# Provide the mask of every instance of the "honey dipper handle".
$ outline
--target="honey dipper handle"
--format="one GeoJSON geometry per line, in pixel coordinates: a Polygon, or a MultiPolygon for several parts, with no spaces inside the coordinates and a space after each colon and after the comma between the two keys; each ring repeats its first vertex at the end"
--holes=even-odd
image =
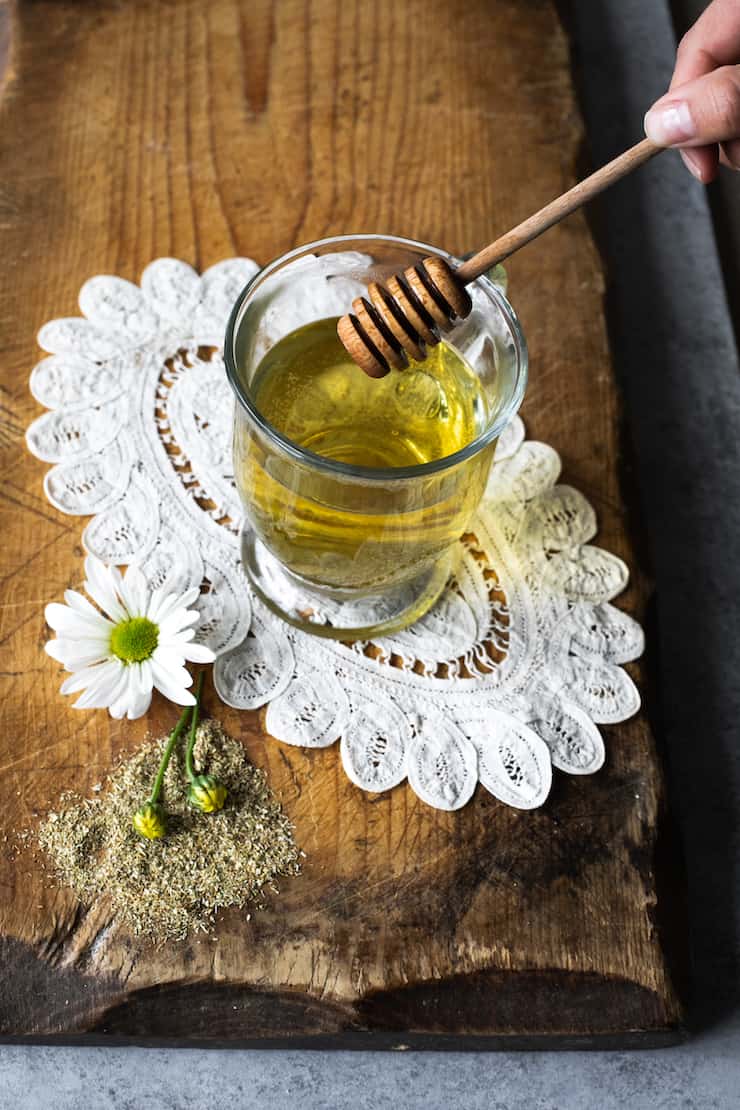
{"type": "Polygon", "coordinates": [[[478,252],[455,271],[458,277],[465,285],[489,270],[624,176],[644,163],[664,148],[645,139],[599,169],[501,237],[478,252]]]}

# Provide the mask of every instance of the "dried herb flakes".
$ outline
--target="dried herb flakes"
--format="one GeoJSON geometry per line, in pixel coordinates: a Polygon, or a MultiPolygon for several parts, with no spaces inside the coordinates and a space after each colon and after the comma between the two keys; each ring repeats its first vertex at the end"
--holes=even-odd
{"type": "Polygon", "coordinates": [[[168,737],[146,744],[114,771],[104,789],[94,798],[81,799],[65,796],[63,809],[49,815],[39,829],[39,840],[60,880],[88,905],[105,896],[111,900],[114,916],[134,933],[158,944],[212,928],[219,908],[262,904],[262,892],[281,876],[298,873],[300,853],[294,841],[292,826],[269,788],[264,772],[251,765],[241,744],[229,738],[217,721],[207,720],[199,724],[194,752],[195,767],[218,777],[229,789],[225,807],[216,813],[204,813],[188,805],[183,751],[176,751],[166,772],[161,800],[167,810],[168,836],[148,842],[137,835],[131,824],[132,814],[148,795],[168,737]]]}

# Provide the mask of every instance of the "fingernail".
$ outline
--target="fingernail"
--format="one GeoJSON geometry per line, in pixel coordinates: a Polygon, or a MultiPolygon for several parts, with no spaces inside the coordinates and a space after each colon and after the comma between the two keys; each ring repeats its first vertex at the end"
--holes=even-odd
{"type": "Polygon", "coordinates": [[[673,101],[651,108],[645,116],[644,125],[647,136],[654,142],[660,145],[667,146],[687,141],[695,137],[696,131],[687,101],[673,101]]]}
{"type": "Polygon", "coordinates": [[[689,171],[699,182],[703,182],[701,165],[692,153],[686,150],[681,150],[679,152],[684,163],[689,171]]]}

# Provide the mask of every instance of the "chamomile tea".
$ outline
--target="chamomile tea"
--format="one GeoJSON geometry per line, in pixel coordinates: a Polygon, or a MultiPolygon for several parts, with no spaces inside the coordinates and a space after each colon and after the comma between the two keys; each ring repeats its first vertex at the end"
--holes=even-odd
{"type": "Polygon", "coordinates": [[[369,379],[350,359],[336,334],[336,318],[317,320],[286,335],[269,350],[251,377],[249,393],[258,412],[283,438],[284,450],[277,452],[269,437],[243,421],[236,421],[235,474],[251,529],[275,557],[292,572],[312,584],[331,589],[371,593],[416,577],[450,548],[466,528],[485,487],[495,447],[493,442],[456,464],[419,474],[409,483],[409,470],[450,457],[472,443],[488,424],[491,403],[473,370],[453,347],[442,340],[424,360],[380,379],[369,379]]]}

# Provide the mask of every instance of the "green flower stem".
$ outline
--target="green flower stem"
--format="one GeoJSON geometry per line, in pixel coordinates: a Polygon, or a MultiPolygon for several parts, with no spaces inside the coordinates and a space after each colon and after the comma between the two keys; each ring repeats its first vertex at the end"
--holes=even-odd
{"type": "Polygon", "coordinates": [[[194,707],[186,707],[183,711],[177,724],[172,731],[161,761],[148,803],[153,805],[157,802],[162,786],[164,777],[173,751],[192,711],[194,715],[198,705],[194,707]]]}
{"type": "Polygon", "coordinates": [[[196,775],[193,764],[193,754],[197,729],[204,676],[204,672],[200,672],[196,693],[196,703],[192,711],[192,718],[188,742],[186,752],[186,760],[185,767],[188,780],[192,782],[196,775]]]}

